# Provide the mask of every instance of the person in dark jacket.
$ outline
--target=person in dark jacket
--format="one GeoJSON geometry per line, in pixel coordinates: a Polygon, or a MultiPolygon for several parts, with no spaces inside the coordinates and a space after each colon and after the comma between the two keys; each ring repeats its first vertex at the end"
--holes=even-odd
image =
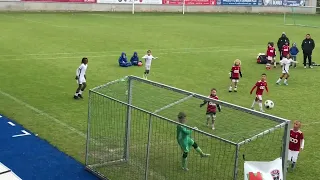
{"type": "Polygon", "coordinates": [[[313,39],[312,39],[310,34],[307,34],[305,39],[302,42],[301,46],[303,53],[304,58],[303,65],[304,63],[304,68],[308,67],[306,65],[306,61],[308,58],[308,62],[309,68],[313,68],[312,65],[312,54],[313,50],[315,47],[315,43],[313,39]]]}
{"type": "Polygon", "coordinates": [[[139,61],[139,58],[137,52],[134,52],[134,53],[130,60],[131,64],[135,66],[138,66],[138,63],[143,61],[139,61]]]}
{"type": "Polygon", "coordinates": [[[290,40],[289,39],[286,35],[284,31],[281,36],[278,40],[277,45],[279,53],[279,58],[281,61],[282,57],[282,48],[286,43],[290,44],[290,40]]]}
{"type": "Polygon", "coordinates": [[[120,58],[119,56],[118,62],[120,67],[128,67],[132,65],[131,63],[127,61],[126,53],[124,52],[122,52],[120,58]]]}
{"type": "MultiPolygon", "coordinates": [[[[299,52],[299,50],[297,46],[296,47],[296,43],[293,43],[292,47],[290,49],[290,54],[293,60],[296,61],[297,61],[297,56],[299,52]]],[[[296,68],[296,63],[291,64],[295,67],[293,68],[296,68]]]]}

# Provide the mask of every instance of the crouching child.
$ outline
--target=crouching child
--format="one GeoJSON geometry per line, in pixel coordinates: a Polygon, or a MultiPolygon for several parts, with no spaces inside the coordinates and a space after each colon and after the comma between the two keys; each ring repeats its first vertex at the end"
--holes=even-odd
{"type": "Polygon", "coordinates": [[[119,60],[119,66],[122,67],[128,67],[133,65],[129,62],[128,63],[127,54],[124,52],[122,52],[120,57],[119,58],[118,62],[119,60]]]}
{"type": "Polygon", "coordinates": [[[139,62],[142,63],[142,61],[139,61],[139,58],[137,52],[134,52],[134,53],[130,60],[131,64],[135,66],[138,66],[139,62]]]}

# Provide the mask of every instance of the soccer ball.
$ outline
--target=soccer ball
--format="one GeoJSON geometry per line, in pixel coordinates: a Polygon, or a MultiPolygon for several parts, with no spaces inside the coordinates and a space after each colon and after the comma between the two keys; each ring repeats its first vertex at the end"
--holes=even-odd
{"type": "Polygon", "coordinates": [[[274,105],[273,101],[269,100],[266,100],[264,104],[267,109],[271,109],[275,106],[274,105]]]}

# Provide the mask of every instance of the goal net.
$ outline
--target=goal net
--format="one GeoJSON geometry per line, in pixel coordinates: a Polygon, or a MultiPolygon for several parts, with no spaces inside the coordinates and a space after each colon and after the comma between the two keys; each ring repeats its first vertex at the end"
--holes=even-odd
{"type": "Polygon", "coordinates": [[[300,7],[287,7],[287,12],[284,13],[284,24],[287,25],[296,26],[309,27],[316,28],[320,28],[320,23],[319,19],[320,15],[320,8],[318,7],[313,7],[304,6],[300,7]]]}
{"type": "Polygon", "coordinates": [[[86,156],[86,169],[104,179],[127,179],[136,180],[147,179],[158,180],[170,179],[174,180],[197,179],[240,179],[244,178],[243,169],[244,161],[270,161],[282,157],[284,168],[286,164],[286,151],[288,144],[288,132],[290,121],[277,117],[258,112],[222,101],[213,100],[201,95],[159,83],[132,76],[113,81],[90,90],[89,95],[88,130],[86,156]],[[207,158],[201,158],[193,148],[188,155],[188,172],[183,171],[181,166],[182,152],[176,140],[176,126],[181,125],[177,121],[177,114],[182,111],[186,113],[188,121],[184,126],[193,130],[192,137],[205,153],[212,154],[207,158]],[[206,126],[206,109],[198,106],[205,100],[221,104],[221,112],[217,116],[214,131],[206,126]],[[198,127],[198,129],[191,128],[198,127]]]}

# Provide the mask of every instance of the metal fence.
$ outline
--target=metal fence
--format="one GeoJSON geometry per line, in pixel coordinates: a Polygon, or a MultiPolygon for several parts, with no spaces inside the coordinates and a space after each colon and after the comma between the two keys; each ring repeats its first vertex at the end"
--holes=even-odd
{"type": "Polygon", "coordinates": [[[277,117],[258,112],[226,102],[213,100],[201,95],[183,90],[159,83],[146,80],[133,76],[129,76],[92,89],[89,94],[88,131],[86,157],[86,168],[93,173],[103,179],[126,179],[135,180],[148,179],[157,180],[170,179],[174,180],[199,179],[240,179],[244,178],[243,165],[245,160],[254,161],[270,161],[282,156],[284,168],[286,165],[286,158],[290,121],[277,117]],[[183,171],[181,167],[182,152],[178,145],[176,138],[176,128],[179,124],[193,130],[192,137],[205,153],[212,154],[207,158],[201,158],[193,149],[188,156],[188,172],[183,171]],[[204,99],[222,105],[222,112],[217,114],[216,129],[214,132],[205,126],[205,110],[198,106],[204,99]],[[187,125],[180,124],[176,120],[176,116],[181,111],[186,112],[188,120],[187,125]],[[196,125],[200,130],[193,129],[196,125]]]}

